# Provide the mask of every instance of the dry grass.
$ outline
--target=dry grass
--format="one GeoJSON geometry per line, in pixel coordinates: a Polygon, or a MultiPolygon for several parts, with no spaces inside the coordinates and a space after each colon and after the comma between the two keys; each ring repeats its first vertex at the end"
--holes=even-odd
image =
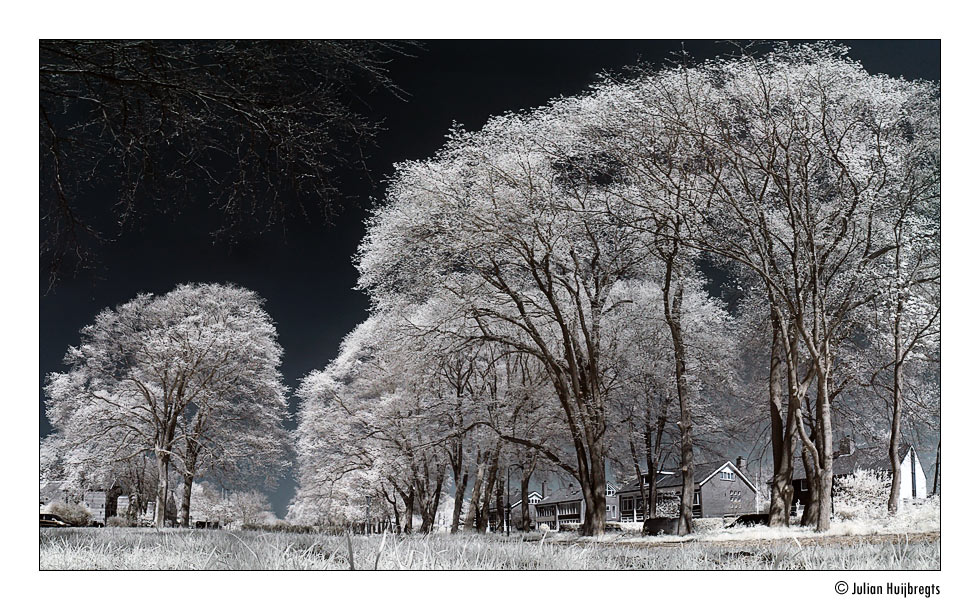
{"type": "Polygon", "coordinates": [[[312,534],[111,528],[87,529],[45,529],[40,532],[40,569],[200,569],[322,570],[371,569],[393,570],[406,569],[432,570],[453,569],[497,570],[621,570],[625,569],[670,570],[687,569],[710,570],[883,569],[898,570],[939,569],[940,557],[938,538],[901,540],[869,539],[843,544],[830,537],[817,544],[803,544],[793,539],[720,543],[696,540],[673,546],[613,543],[609,540],[577,538],[570,534],[541,536],[536,534],[506,538],[498,535],[358,536],[347,537],[312,534]]]}

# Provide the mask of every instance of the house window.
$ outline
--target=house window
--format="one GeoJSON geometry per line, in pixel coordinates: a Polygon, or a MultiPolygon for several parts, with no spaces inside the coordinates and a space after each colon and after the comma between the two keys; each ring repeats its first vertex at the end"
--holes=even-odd
{"type": "Polygon", "coordinates": [[[634,497],[623,497],[622,500],[621,509],[622,513],[631,513],[634,509],[634,497]]]}
{"type": "Polygon", "coordinates": [[[699,491],[695,491],[694,494],[693,505],[700,505],[701,503],[701,492],[699,491]]]}
{"type": "Polygon", "coordinates": [[[540,501],[540,499],[536,497],[531,497],[533,498],[529,498],[529,504],[533,504],[531,505],[538,504],[540,501]]]}
{"type": "Polygon", "coordinates": [[[720,480],[734,481],[735,477],[734,473],[724,471],[720,473],[720,480]]]}
{"type": "Polygon", "coordinates": [[[806,479],[802,479],[800,483],[800,487],[801,491],[807,491],[808,489],[808,483],[806,479]]]}

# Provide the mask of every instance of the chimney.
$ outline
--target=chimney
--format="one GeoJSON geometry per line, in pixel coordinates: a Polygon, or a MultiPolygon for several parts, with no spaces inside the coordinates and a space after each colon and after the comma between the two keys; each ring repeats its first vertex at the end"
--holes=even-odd
{"type": "Polygon", "coordinates": [[[738,456],[735,465],[737,469],[741,471],[745,469],[745,460],[743,456],[738,456]]]}
{"type": "Polygon", "coordinates": [[[543,499],[547,494],[546,493],[545,483],[543,479],[541,482],[541,495],[543,499]]]}
{"type": "Polygon", "coordinates": [[[854,450],[851,438],[848,436],[844,436],[841,440],[839,446],[839,455],[843,456],[847,456],[852,454],[854,450]]]}

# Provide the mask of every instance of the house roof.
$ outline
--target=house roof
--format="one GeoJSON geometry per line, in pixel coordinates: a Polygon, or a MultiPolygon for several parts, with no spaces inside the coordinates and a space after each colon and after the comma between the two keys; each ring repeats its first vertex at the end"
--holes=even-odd
{"type": "MultiPolygon", "coordinates": [[[[531,490],[528,494],[529,500],[535,497],[541,498],[541,494],[536,490],[531,490]]],[[[514,502],[512,502],[511,507],[512,509],[521,505],[523,500],[519,498],[514,502]]]]}
{"type": "MultiPolygon", "coordinates": [[[[851,475],[857,470],[865,470],[886,472],[891,473],[891,465],[887,448],[879,446],[866,446],[854,449],[850,454],[842,455],[838,452],[834,453],[833,472],[835,476],[851,475]]],[[[797,456],[794,460],[794,479],[805,479],[805,468],[801,457],[797,456]]],[[[910,443],[902,443],[899,448],[899,454],[903,462],[913,447],[910,443]]]]}
{"type": "MultiPolygon", "coordinates": [[[[620,494],[636,491],[640,489],[639,478],[634,478],[631,482],[621,487],[619,491],[620,494]]],[[[670,471],[657,470],[657,474],[662,476],[665,475],[670,475],[674,473],[670,471]]],[[[643,473],[642,475],[645,482],[648,481],[648,473],[643,473]]]]}
{"type": "MultiPolygon", "coordinates": [[[[693,465],[693,477],[696,485],[701,486],[720,471],[727,466],[737,475],[754,491],[758,491],[749,479],[729,460],[701,463],[693,465]]],[[[658,479],[657,484],[658,488],[673,487],[678,487],[682,486],[683,478],[683,474],[679,469],[658,479]]]]}
{"type": "MultiPolygon", "coordinates": [[[[731,461],[725,460],[716,461],[693,464],[693,472],[695,485],[699,486],[703,484],[723,468],[727,466],[750,486],[754,491],[758,491],[752,483],[731,461]]],[[[659,477],[656,482],[658,488],[678,487],[682,486],[683,474],[679,468],[669,471],[658,471],[659,477]]],[[[620,494],[640,491],[639,479],[634,479],[630,484],[625,486],[620,490],[620,494]]],[[[645,480],[648,474],[643,473],[645,480]]]]}
{"type": "Polygon", "coordinates": [[[578,501],[582,500],[582,492],[580,487],[574,486],[570,486],[568,487],[557,491],[543,498],[538,504],[539,506],[543,504],[551,504],[569,501],[578,501]]]}

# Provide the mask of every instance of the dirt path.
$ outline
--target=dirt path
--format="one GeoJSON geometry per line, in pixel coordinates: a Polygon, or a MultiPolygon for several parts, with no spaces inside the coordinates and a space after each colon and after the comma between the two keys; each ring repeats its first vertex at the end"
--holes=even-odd
{"type": "MultiPolygon", "coordinates": [[[[722,540],[702,540],[698,539],[665,541],[650,537],[639,539],[618,539],[598,541],[596,543],[632,548],[677,547],[692,544],[699,544],[722,548],[769,547],[779,543],[804,546],[849,546],[867,544],[936,542],[940,540],[940,532],[920,532],[905,534],[874,534],[854,535],[810,536],[789,538],[722,540]]],[[[553,540],[552,544],[576,545],[589,544],[587,540],[553,540]]]]}

